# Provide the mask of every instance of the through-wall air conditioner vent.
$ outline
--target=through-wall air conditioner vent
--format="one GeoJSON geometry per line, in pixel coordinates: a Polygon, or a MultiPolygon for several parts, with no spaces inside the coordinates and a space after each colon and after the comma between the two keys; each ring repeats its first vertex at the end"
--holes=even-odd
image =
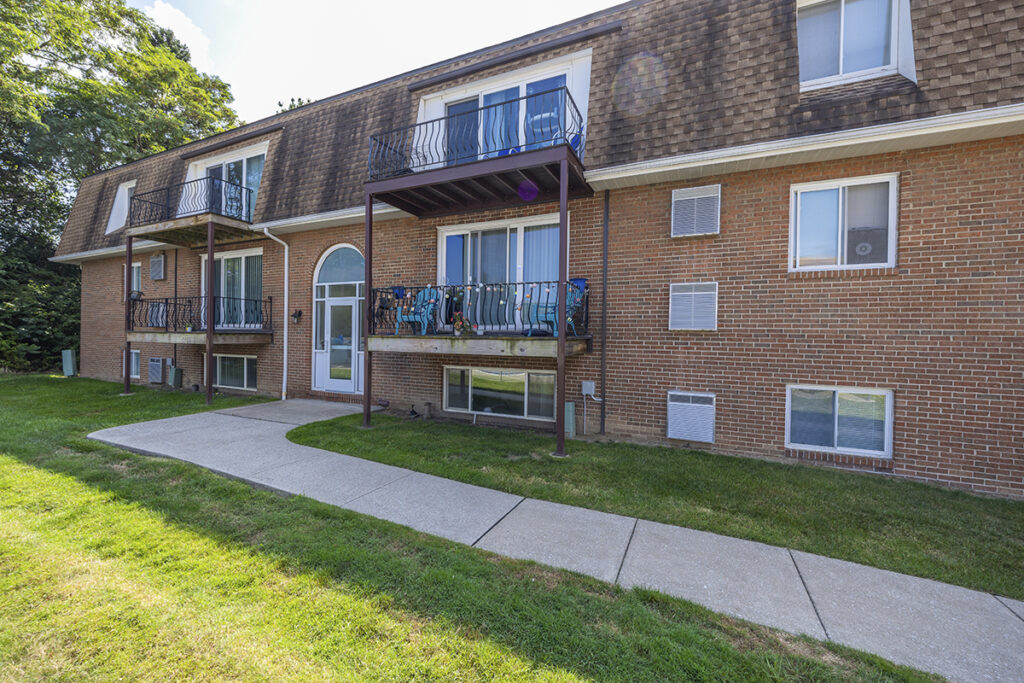
{"type": "Polygon", "coordinates": [[[148,365],[148,382],[154,384],[159,384],[163,383],[164,358],[149,358],[148,365]]]}
{"type": "Polygon", "coordinates": [[[714,443],[716,401],[714,394],[672,391],[668,392],[667,416],[667,438],[674,439],[710,443],[714,443]]]}
{"type": "Polygon", "coordinates": [[[164,267],[165,261],[165,254],[162,252],[151,256],[149,266],[150,277],[152,281],[164,280],[166,276],[164,267]]]}
{"type": "Polygon", "coordinates": [[[669,320],[669,330],[705,330],[712,331],[717,329],[717,304],[718,286],[716,282],[707,283],[676,283],[670,285],[669,320]]]}
{"type": "Polygon", "coordinates": [[[693,188],[678,189],[673,191],[672,198],[671,237],[679,237],[718,234],[720,230],[720,207],[721,185],[712,185],[693,188]]]}

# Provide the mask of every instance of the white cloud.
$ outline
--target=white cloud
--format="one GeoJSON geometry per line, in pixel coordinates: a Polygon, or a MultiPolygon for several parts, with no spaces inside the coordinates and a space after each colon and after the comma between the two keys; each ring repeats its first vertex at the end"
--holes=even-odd
{"type": "Polygon", "coordinates": [[[144,8],[145,13],[155,22],[159,25],[171,29],[179,40],[189,47],[192,64],[200,71],[210,73],[215,71],[214,62],[210,54],[210,38],[184,12],[162,0],[155,0],[153,5],[144,8]]]}

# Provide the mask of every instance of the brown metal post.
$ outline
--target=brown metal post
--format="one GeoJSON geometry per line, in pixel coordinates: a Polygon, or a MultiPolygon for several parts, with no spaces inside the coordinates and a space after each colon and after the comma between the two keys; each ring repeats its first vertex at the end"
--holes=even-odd
{"type": "Polygon", "coordinates": [[[568,218],[567,204],[568,200],[568,160],[564,156],[560,162],[559,182],[560,188],[559,221],[558,283],[557,304],[557,348],[556,399],[556,449],[554,455],[565,456],[565,408],[566,320],[566,303],[567,299],[566,280],[567,276],[568,218]]]}
{"type": "Polygon", "coordinates": [[[133,280],[132,262],[133,258],[133,237],[129,235],[126,239],[126,255],[125,278],[125,340],[126,338],[124,357],[124,394],[131,394],[131,379],[130,375],[131,365],[131,343],[128,339],[128,333],[131,327],[132,300],[131,296],[133,280]]]}
{"type": "Polygon", "coordinates": [[[213,398],[214,368],[213,364],[214,308],[214,277],[215,273],[214,260],[214,224],[211,220],[207,226],[207,245],[206,298],[206,374],[206,404],[211,406],[213,398]]]}
{"type": "Polygon", "coordinates": [[[372,194],[366,193],[365,198],[364,288],[366,305],[362,333],[364,344],[363,393],[363,424],[365,428],[371,427],[372,361],[368,338],[374,313],[375,300],[373,296],[372,281],[372,264],[373,258],[372,235],[373,220],[372,209],[373,198],[372,194]]]}

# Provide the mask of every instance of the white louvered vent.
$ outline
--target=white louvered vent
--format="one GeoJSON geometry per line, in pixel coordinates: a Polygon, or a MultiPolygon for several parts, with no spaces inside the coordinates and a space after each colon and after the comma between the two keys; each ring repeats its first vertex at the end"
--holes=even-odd
{"type": "Polygon", "coordinates": [[[162,252],[151,256],[149,267],[150,277],[152,281],[156,281],[166,279],[164,266],[165,260],[165,254],[162,252]]]}
{"type": "Polygon", "coordinates": [[[710,283],[689,283],[671,284],[670,289],[669,330],[717,330],[717,299],[718,285],[714,282],[710,283]]]}
{"type": "Polygon", "coordinates": [[[159,384],[163,382],[163,358],[149,358],[148,367],[148,382],[155,384],[159,384]]]}
{"type": "Polygon", "coordinates": [[[715,417],[715,395],[711,394],[670,391],[668,395],[667,438],[710,443],[714,443],[715,417]]]}
{"type": "Polygon", "coordinates": [[[671,237],[682,237],[700,235],[718,234],[720,227],[720,207],[721,185],[713,185],[674,190],[672,194],[672,210],[671,237]]]}

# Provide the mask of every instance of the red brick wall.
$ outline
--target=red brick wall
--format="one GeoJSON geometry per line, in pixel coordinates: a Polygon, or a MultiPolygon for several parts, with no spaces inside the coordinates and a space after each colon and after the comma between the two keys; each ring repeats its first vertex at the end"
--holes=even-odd
{"type": "MultiPolygon", "coordinates": [[[[663,441],[668,390],[711,391],[717,395],[715,452],[797,458],[872,469],[1005,495],[1024,496],[1024,452],[1020,437],[1024,400],[1020,371],[1024,357],[1024,276],[1020,273],[1024,247],[1024,137],[1019,137],[612,191],[610,228],[607,429],[612,434],[663,441]],[[897,268],[838,272],[788,273],[790,184],[882,173],[900,173],[897,268]],[[787,451],[784,446],[786,385],[800,383],[892,389],[894,393],[893,459],[889,460],[787,451]],[[671,191],[677,187],[722,183],[721,234],[680,240],[669,238],[671,191]],[[717,332],[667,331],[669,283],[716,280],[720,284],[717,332]]],[[[550,205],[435,220],[378,221],[375,227],[375,285],[422,284],[436,281],[436,227],[555,211],[550,205]]],[[[289,396],[321,395],[311,393],[312,278],[317,261],[327,249],[344,242],[363,250],[362,224],[283,236],[291,245],[291,309],[303,310],[302,322],[290,325],[289,396]]],[[[567,400],[577,401],[577,426],[582,429],[581,380],[599,380],[602,196],[571,202],[570,276],[590,278],[594,352],[567,360],[567,400]]],[[[443,364],[554,369],[554,361],[375,354],[373,399],[384,398],[401,411],[430,402],[440,410],[443,364]]],[[[120,276],[122,259],[84,265],[82,373],[111,378],[119,376],[120,327],[107,324],[121,315],[119,297],[110,315],[105,293],[120,276]]],[[[281,337],[277,334],[272,345],[258,350],[261,391],[278,392],[281,337]]],[[[265,293],[277,298],[281,290],[281,247],[264,241],[265,293]]],[[[597,430],[598,406],[591,404],[587,431],[597,430]]],[[[148,256],[142,274],[147,294],[148,256]]]]}

